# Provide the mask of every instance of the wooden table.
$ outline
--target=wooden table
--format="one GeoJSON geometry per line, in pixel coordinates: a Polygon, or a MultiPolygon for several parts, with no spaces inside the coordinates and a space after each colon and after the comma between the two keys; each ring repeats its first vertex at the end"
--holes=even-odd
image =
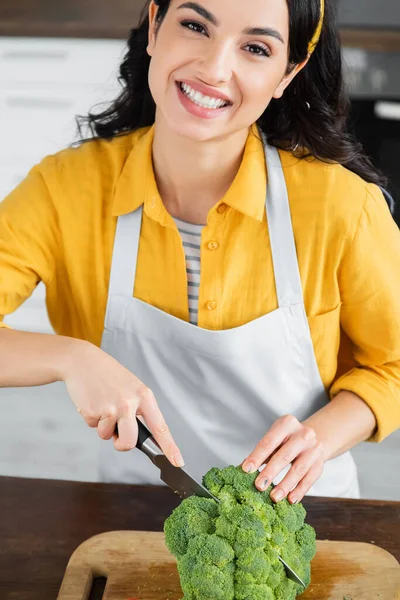
{"type": "MultiPolygon", "coordinates": [[[[0,600],[51,600],[56,599],[69,557],[78,545],[86,539],[98,533],[114,530],[138,530],[161,531],[165,519],[179,502],[177,497],[166,487],[133,486],[0,477],[0,600]]],[[[316,528],[318,539],[343,540],[373,542],[389,551],[400,561],[400,502],[366,501],[309,497],[303,502],[308,512],[308,522],[316,528]]]]}

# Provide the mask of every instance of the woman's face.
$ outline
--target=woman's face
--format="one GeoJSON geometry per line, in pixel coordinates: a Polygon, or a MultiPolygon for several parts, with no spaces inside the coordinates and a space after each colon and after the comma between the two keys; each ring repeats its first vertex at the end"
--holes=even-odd
{"type": "Polygon", "coordinates": [[[247,128],[259,118],[273,97],[279,98],[298,70],[294,70],[287,77],[289,20],[287,0],[199,0],[195,2],[186,2],[182,0],[171,0],[168,11],[156,35],[155,32],[155,16],[157,9],[153,2],[150,7],[150,27],[148,53],[152,58],[149,71],[149,86],[157,107],[157,118],[161,117],[170,129],[180,135],[201,141],[223,137],[247,128]]]}

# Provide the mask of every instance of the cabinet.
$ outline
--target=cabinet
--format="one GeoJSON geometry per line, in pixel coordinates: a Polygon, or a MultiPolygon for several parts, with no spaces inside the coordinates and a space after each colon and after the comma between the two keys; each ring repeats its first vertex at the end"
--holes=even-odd
{"type": "MultiPolygon", "coordinates": [[[[45,156],[63,149],[78,139],[75,116],[87,114],[89,110],[115,99],[119,92],[118,69],[127,44],[122,40],[98,40],[55,38],[0,37],[0,130],[2,134],[2,143],[0,147],[0,202],[24,178],[29,170],[45,156]]],[[[52,333],[45,306],[45,287],[40,283],[30,298],[14,313],[5,318],[6,323],[18,329],[43,333],[52,333]]]]}

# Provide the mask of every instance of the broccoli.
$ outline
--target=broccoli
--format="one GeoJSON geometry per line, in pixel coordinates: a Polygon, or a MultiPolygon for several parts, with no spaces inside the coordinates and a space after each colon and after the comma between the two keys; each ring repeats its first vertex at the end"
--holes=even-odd
{"type": "Polygon", "coordinates": [[[193,496],[183,500],[166,520],[164,526],[166,546],[176,557],[184,600],[293,600],[304,591],[302,587],[287,578],[283,564],[279,561],[279,556],[293,568],[308,586],[310,582],[310,564],[316,552],[316,537],[314,529],[305,522],[306,512],[302,504],[291,505],[286,499],[274,504],[269,496],[273,485],[262,493],[253,485],[258,474],[245,474],[241,467],[230,466],[224,469],[213,468],[203,477],[203,483],[219,501],[193,496]]]}

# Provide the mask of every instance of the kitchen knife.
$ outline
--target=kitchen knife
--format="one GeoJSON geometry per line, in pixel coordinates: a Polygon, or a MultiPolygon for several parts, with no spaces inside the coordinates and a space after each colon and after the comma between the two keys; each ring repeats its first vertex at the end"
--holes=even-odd
{"type": "MultiPolygon", "coordinates": [[[[160,471],[160,478],[165,483],[176,493],[183,499],[193,495],[209,498],[218,501],[205,487],[186,472],[183,468],[179,468],[172,465],[163,452],[157,442],[153,438],[151,433],[143,423],[136,417],[138,428],[138,438],[136,447],[146,455],[160,471]]],[[[118,436],[118,424],[115,429],[115,432],[118,436]]]]}
{"type": "MultiPolygon", "coordinates": [[[[160,447],[154,439],[151,433],[141,421],[137,418],[138,428],[138,440],[136,446],[138,449],[148,456],[155,466],[160,469],[160,478],[176,493],[183,499],[193,495],[210,498],[218,502],[220,501],[215,497],[200,483],[188,474],[183,468],[179,468],[172,465],[164,454],[160,447]]],[[[301,579],[279,555],[279,559],[284,566],[287,577],[296,583],[306,587],[304,583],[301,579]]],[[[118,425],[114,431],[118,436],[118,425]]]]}

